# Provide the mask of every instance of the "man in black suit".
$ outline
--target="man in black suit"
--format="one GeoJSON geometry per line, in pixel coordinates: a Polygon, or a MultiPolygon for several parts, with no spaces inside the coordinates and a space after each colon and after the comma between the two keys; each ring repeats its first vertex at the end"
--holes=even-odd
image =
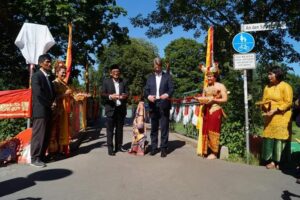
{"type": "Polygon", "coordinates": [[[39,57],[38,62],[40,69],[35,72],[32,76],[31,80],[32,96],[32,112],[33,124],[32,128],[31,149],[31,165],[37,167],[46,167],[45,163],[43,162],[50,138],[51,122],[52,107],[54,106],[54,102],[55,96],[53,88],[52,81],[50,77],[51,69],[51,58],[48,54],[44,54],[39,57]]]}
{"type": "Polygon", "coordinates": [[[167,157],[167,151],[169,131],[169,118],[171,105],[170,98],[174,92],[174,88],[173,84],[172,79],[169,73],[162,72],[162,62],[160,58],[154,58],[154,73],[149,76],[145,88],[145,93],[144,91],[145,96],[149,101],[149,109],[151,121],[151,150],[150,155],[155,155],[158,151],[158,135],[159,123],[161,128],[161,141],[160,145],[161,149],[161,157],[167,157]]]}
{"type": "Polygon", "coordinates": [[[102,93],[103,101],[105,105],[106,124],[107,134],[107,138],[108,154],[113,157],[117,151],[126,151],[122,149],[123,137],[123,129],[124,121],[126,114],[126,106],[128,94],[126,82],[120,78],[120,71],[119,66],[115,64],[110,67],[110,78],[104,80],[102,87],[102,93]],[[115,133],[115,150],[114,152],[113,137],[115,133]]]}

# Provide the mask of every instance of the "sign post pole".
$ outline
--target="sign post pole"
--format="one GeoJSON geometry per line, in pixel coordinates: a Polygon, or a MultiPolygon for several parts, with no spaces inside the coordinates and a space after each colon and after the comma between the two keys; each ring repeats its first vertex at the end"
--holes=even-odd
{"type": "Polygon", "coordinates": [[[250,152],[249,143],[249,126],[248,109],[248,96],[247,79],[247,71],[248,70],[244,69],[244,78],[243,76],[244,82],[244,97],[245,113],[245,124],[246,146],[246,152],[247,164],[249,164],[249,156],[250,152]]]}
{"type": "Polygon", "coordinates": [[[254,47],[255,42],[253,37],[250,33],[241,32],[234,37],[232,42],[233,46],[233,48],[238,52],[242,54],[233,55],[234,64],[234,68],[237,69],[243,69],[244,75],[243,74],[244,86],[244,98],[245,120],[245,130],[246,150],[246,154],[247,164],[249,164],[249,156],[250,152],[249,143],[249,129],[248,108],[248,98],[247,77],[247,69],[255,68],[255,54],[245,54],[251,51],[254,47]]]}

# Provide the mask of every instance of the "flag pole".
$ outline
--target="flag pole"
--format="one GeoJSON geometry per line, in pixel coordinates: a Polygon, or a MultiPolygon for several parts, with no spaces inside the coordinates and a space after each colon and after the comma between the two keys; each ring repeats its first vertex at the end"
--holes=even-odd
{"type": "MultiPolygon", "coordinates": [[[[207,78],[207,73],[209,72],[213,62],[213,36],[214,30],[212,25],[208,30],[207,44],[206,59],[206,70],[204,74],[203,91],[207,86],[208,85],[207,78]]],[[[204,156],[204,149],[205,145],[203,144],[204,140],[203,135],[203,105],[200,105],[199,114],[197,125],[197,129],[199,129],[197,148],[197,155],[200,156],[204,156]]]]}
{"type": "Polygon", "coordinates": [[[71,21],[68,25],[69,34],[68,37],[68,44],[67,51],[66,62],[65,64],[67,69],[66,73],[66,77],[64,81],[65,81],[67,84],[71,73],[72,63],[72,25],[71,21]]]}

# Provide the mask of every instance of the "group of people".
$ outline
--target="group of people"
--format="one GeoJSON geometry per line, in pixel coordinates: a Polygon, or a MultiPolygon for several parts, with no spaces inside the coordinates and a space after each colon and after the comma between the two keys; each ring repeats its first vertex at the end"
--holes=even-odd
{"type": "MultiPolygon", "coordinates": [[[[66,68],[63,62],[57,62],[55,68],[55,73],[57,78],[53,81],[50,76],[51,66],[51,57],[46,54],[39,56],[39,63],[40,69],[34,73],[31,80],[32,94],[32,115],[33,121],[31,147],[31,165],[39,167],[44,167],[45,156],[47,148],[49,153],[67,153],[69,140],[68,120],[69,98],[71,98],[72,91],[67,85],[64,80],[66,76],[66,68]]],[[[151,122],[151,130],[150,134],[151,142],[151,146],[150,155],[153,156],[160,151],[162,159],[168,155],[169,125],[169,118],[171,106],[170,99],[174,92],[174,86],[170,73],[162,71],[162,62],[160,58],[153,59],[153,72],[148,78],[144,90],[143,98],[139,104],[133,126],[133,135],[132,146],[128,153],[140,155],[144,155],[146,136],[144,99],[149,101],[149,111],[151,122]],[[160,143],[160,149],[158,143],[159,128],[161,130],[160,143]]],[[[283,152],[291,135],[291,121],[293,98],[293,91],[290,85],[283,80],[284,74],[280,67],[275,66],[269,70],[268,74],[269,84],[265,87],[262,100],[259,104],[263,113],[265,123],[263,133],[262,158],[266,163],[266,169],[278,169],[281,161],[283,152]]],[[[126,152],[123,148],[123,127],[127,109],[126,105],[129,94],[127,86],[126,80],[122,79],[120,69],[118,65],[115,64],[110,67],[110,77],[104,80],[102,86],[102,100],[105,106],[108,156],[115,156],[117,152],[126,152]]],[[[202,96],[206,98],[205,102],[202,98],[196,98],[204,106],[203,113],[203,142],[204,148],[203,155],[210,159],[216,159],[219,152],[219,146],[222,118],[224,114],[221,105],[228,101],[227,91],[226,87],[217,81],[219,72],[212,70],[206,73],[208,86],[204,88],[202,96]]]]}
{"type": "MultiPolygon", "coordinates": [[[[132,146],[128,153],[140,155],[145,155],[145,124],[143,123],[145,118],[144,104],[144,100],[148,100],[149,106],[149,112],[151,123],[151,130],[150,134],[151,144],[150,155],[154,156],[160,151],[162,158],[167,157],[168,151],[169,129],[169,123],[171,104],[171,98],[174,92],[174,86],[170,72],[162,72],[162,60],[158,57],[153,60],[153,72],[148,78],[145,85],[143,97],[137,108],[136,114],[133,125],[133,135],[132,146]],[[159,128],[161,133],[160,138],[160,149],[158,140],[159,128]]],[[[124,121],[126,114],[126,100],[128,97],[127,82],[120,78],[120,70],[118,65],[112,65],[110,69],[110,78],[103,80],[102,95],[105,107],[107,135],[108,155],[113,156],[119,151],[125,151],[122,147],[124,121]],[[113,143],[113,135],[115,138],[115,146],[113,143]]],[[[204,128],[203,128],[206,141],[206,148],[205,155],[209,159],[216,159],[219,151],[219,144],[221,125],[221,120],[223,115],[223,111],[220,105],[227,101],[227,90],[225,86],[217,81],[218,71],[211,70],[207,73],[208,81],[208,87],[205,88],[203,95],[209,99],[205,103],[204,128]]]]}
{"type": "MultiPolygon", "coordinates": [[[[169,118],[171,105],[170,98],[174,91],[173,83],[170,74],[162,71],[162,62],[160,58],[155,58],[153,62],[154,68],[153,67],[154,73],[149,76],[145,88],[145,92],[144,96],[149,100],[149,109],[151,121],[151,150],[150,155],[155,155],[158,151],[158,132],[160,126],[161,132],[161,140],[160,145],[161,153],[161,157],[167,157],[167,151],[169,132],[169,118]]],[[[126,101],[128,97],[128,91],[126,82],[120,76],[120,70],[118,65],[112,65],[110,69],[110,78],[104,80],[102,87],[102,95],[105,106],[106,123],[107,137],[108,155],[113,156],[119,151],[125,151],[122,147],[124,121],[126,114],[126,101]],[[113,137],[115,137],[115,144],[113,144],[113,137]]],[[[140,155],[144,155],[145,149],[145,124],[143,124],[145,117],[145,112],[143,108],[143,102],[141,102],[138,107],[135,120],[134,129],[134,136],[130,153],[136,153],[140,155]]]]}
{"type": "MultiPolygon", "coordinates": [[[[279,167],[286,144],[291,135],[291,119],[293,99],[293,92],[291,86],[283,80],[285,74],[279,66],[273,66],[268,73],[269,84],[265,87],[262,100],[260,104],[264,118],[264,123],[262,153],[261,159],[266,163],[266,169],[280,168],[279,167]]],[[[159,152],[158,143],[158,131],[161,130],[160,145],[161,157],[166,157],[168,153],[169,123],[169,119],[171,104],[170,99],[174,91],[174,88],[171,75],[167,72],[162,72],[162,62],[160,58],[155,58],[153,62],[153,72],[148,78],[145,87],[143,97],[148,100],[151,123],[151,133],[150,131],[151,144],[150,155],[154,155],[159,152]]],[[[207,79],[207,85],[204,89],[201,97],[195,97],[203,106],[203,126],[202,130],[203,138],[203,155],[209,159],[216,159],[219,153],[219,149],[222,117],[225,115],[221,105],[228,100],[228,93],[225,85],[217,81],[219,73],[218,69],[212,69],[206,73],[207,79]]],[[[111,77],[103,81],[102,95],[105,100],[105,111],[107,118],[107,134],[108,154],[113,157],[117,151],[126,151],[122,148],[123,130],[123,126],[126,113],[126,100],[128,97],[128,92],[126,82],[120,78],[120,70],[118,65],[113,65],[110,70],[111,77]],[[113,144],[113,136],[115,136],[115,147],[113,144]]],[[[145,148],[144,144],[145,140],[145,128],[141,121],[140,117],[144,118],[144,112],[139,112],[140,108],[144,106],[144,101],[139,103],[134,123],[133,139],[132,146],[128,153],[135,153],[139,155],[144,155],[145,148]]]]}
{"type": "Polygon", "coordinates": [[[69,152],[69,124],[70,102],[72,91],[67,85],[65,81],[66,73],[66,68],[63,61],[57,61],[54,68],[56,78],[53,77],[51,71],[52,70],[51,65],[52,59],[48,54],[39,55],[38,63],[41,68],[33,74],[31,79],[32,97],[32,134],[30,151],[31,153],[31,165],[37,167],[42,167],[46,166],[45,161],[51,156],[66,156],[69,152]],[[49,156],[46,158],[46,150],[49,156]]]}

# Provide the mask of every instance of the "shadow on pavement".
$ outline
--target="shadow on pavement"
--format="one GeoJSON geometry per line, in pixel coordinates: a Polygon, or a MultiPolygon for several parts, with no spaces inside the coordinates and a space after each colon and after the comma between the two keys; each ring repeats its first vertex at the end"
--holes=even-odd
{"type": "Polygon", "coordinates": [[[96,148],[100,148],[107,142],[101,141],[94,143],[89,145],[83,146],[76,150],[77,151],[72,152],[70,157],[76,156],[80,154],[86,154],[90,152],[92,150],[96,148]]]}
{"type": "MultiPolygon", "coordinates": [[[[36,185],[36,181],[50,181],[60,179],[68,176],[74,173],[70,170],[64,169],[47,169],[49,170],[44,170],[32,173],[26,177],[19,177],[8,180],[1,182],[0,183],[0,189],[1,187],[0,193],[0,197],[2,197],[19,191],[33,186],[36,185]]],[[[25,199],[42,199],[38,197],[35,198],[31,197],[23,198],[25,199]]]]}
{"type": "Polygon", "coordinates": [[[169,141],[168,146],[168,152],[170,153],[176,150],[177,149],[178,149],[184,146],[186,143],[185,141],[175,140],[171,140],[173,141],[169,141]]]}
{"type": "Polygon", "coordinates": [[[76,155],[90,152],[93,148],[97,148],[102,146],[103,144],[103,142],[99,142],[89,145],[83,147],[79,147],[82,145],[80,144],[86,143],[102,138],[106,137],[104,133],[101,133],[104,123],[103,119],[99,119],[99,120],[95,122],[92,126],[87,128],[86,131],[83,132],[79,134],[79,137],[75,141],[70,143],[70,147],[71,153],[70,155],[71,157],[76,155]]]}
{"type": "Polygon", "coordinates": [[[292,197],[295,197],[300,198],[300,195],[292,193],[287,190],[286,190],[282,192],[284,193],[281,195],[281,196],[283,200],[292,200],[291,196],[292,197]]]}

